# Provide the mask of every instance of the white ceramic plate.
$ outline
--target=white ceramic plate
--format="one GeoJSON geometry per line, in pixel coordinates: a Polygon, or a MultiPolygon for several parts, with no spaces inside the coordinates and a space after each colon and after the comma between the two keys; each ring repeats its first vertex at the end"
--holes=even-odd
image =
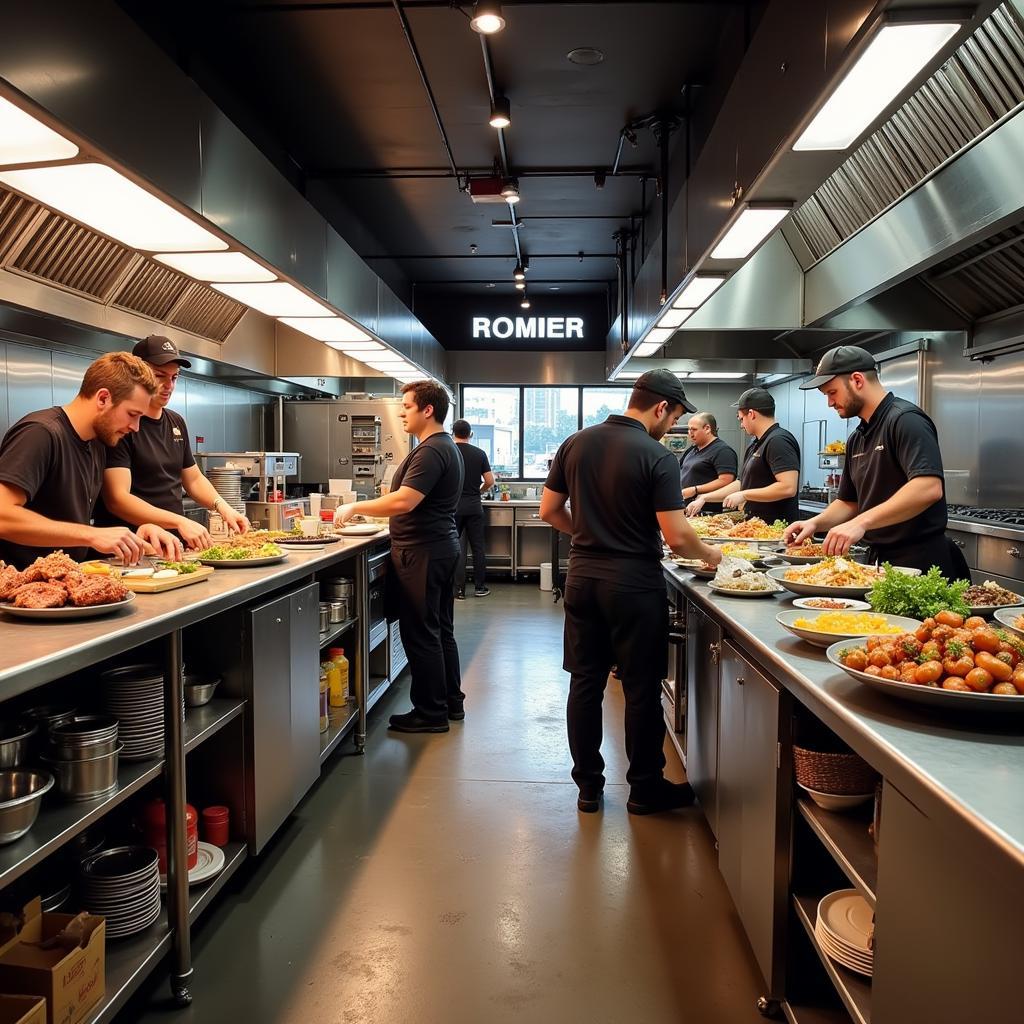
{"type": "MultiPolygon", "coordinates": [[[[827,648],[837,641],[848,641],[876,635],[874,632],[862,632],[846,634],[820,631],[794,625],[795,621],[802,618],[812,618],[814,614],[804,610],[788,609],[778,613],[776,619],[786,630],[801,639],[817,647],[827,648]]],[[[920,620],[894,615],[883,615],[887,624],[897,626],[904,632],[914,632],[921,624],[920,620]]],[[[827,610],[819,610],[816,614],[828,614],[827,610]]]]}
{"type": "Polygon", "coordinates": [[[380,532],[386,527],[376,524],[368,523],[366,524],[350,524],[335,528],[337,533],[346,536],[369,536],[380,532]]]}
{"type": "MultiPolygon", "coordinates": [[[[220,873],[225,866],[226,858],[223,849],[200,840],[198,844],[198,858],[196,866],[189,871],[188,881],[190,886],[199,884],[208,881],[220,873]]],[[[167,890],[167,880],[166,875],[160,875],[161,890],[167,890]]]]}
{"type": "Polygon", "coordinates": [[[285,539],[275,541],[279,546],[301,550],[317,550],[322,549],[326,544],[340,543],[340,537],[333,535],[321,535],[317,537],[309,537],[285,539]]]}
{"type": "Polygon", "coordinates": [[[715,584],[713,580],[708,583],[709,590],[731,597],[748,598],[758,598],[773,597],[780,592],[772,590],[745,590],[724,588],[715,584]]]}
{"type": "MultiPolygon", "coordinates": [[[[861,598],[871,590],[873,585],[853,587],[832,587],[823,585],[806,583],[785,579],[785,573],[792,570],[790,566],[782,566],[767,570],[767,574],[788,590],[800,596],[828,596],[861,598]]],[[[917,568],[895,567],[898,571],[911,576],[917,576],[921,574],[917,568]]]]}
{"type": "Polygon", "coordinates": [[[67,606],[59,608],[32,609],[26,608],[17,608],[10,604],[4,603],[0,604],[0,609],[14,617],[49,621],[81,619],[96,617],[116,612],[130,605],[136,599],[135,592],[129,591],[127,597],[120,601],[88,606],[67,606]]]}
{"type": "Polygon", "coordinates": [[[818,918],[831,936],[838,940],[841,946],[849,946],[861,956],[871,956],[870,942],[873,932],[873,910],[856,889],[846,889],[830,893],[821,900],[818,907],[818,918]]]}
{"type": "Polygon", "coordinates": [[[238,559],[227,559],[223,560],[202,558],[197,559],[203,564],[217,568],[245,568],[265,566],[280,563],[289,557],[288,552],[283,552],[279,555],[254,558],[238,559]]]}
{"type": "Polygon", "coordinates": [[[997,609],[994,613],[994,617],[999,623],[1018,635],[1024,636],[1024,610],[1014,607],[1004,607],[997,609]],[[1018,619],[1022,619],[1022,626],[1014,625],[1018,619]]]}
{"type": "Polygon", "coordinates": [[[869,603],[858,599],[848,598],[831,598],[831,600],[844,602],[844,609],[832,609],[818,608],[808,602],[822,599],[820,598],[805,598],[795,598],[792,602],[793,606],[799,608],[814,612],[821,612],[833,610],[864,611],[870,611],[871,607],[869,603]]]}
{"type": "Polygon", "coordinates": [[[846,810],[863,804],[874,797],[874,793],[847,795],[822,793],[798,783],[803,790],[810,796],[814,803],[823,809],[833,811],[846,810]]]}

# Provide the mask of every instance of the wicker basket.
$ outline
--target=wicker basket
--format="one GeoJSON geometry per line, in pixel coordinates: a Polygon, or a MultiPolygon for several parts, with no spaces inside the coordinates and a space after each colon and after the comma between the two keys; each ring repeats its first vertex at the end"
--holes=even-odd
{"type": "Polygon", "coordinates": [[[793,750],[796,781],[805,787],[823,793],[838,795],[848,795],[872,793],[878,777],[877,772],[859,756],[853,753],[818,752],[795,746],[793,750]]]}

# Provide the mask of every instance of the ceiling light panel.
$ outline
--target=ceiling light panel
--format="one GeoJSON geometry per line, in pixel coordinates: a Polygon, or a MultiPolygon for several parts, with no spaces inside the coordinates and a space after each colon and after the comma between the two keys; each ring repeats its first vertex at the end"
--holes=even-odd
{"type": "Polygon", "coordinates": [[[132,248],[152,252],[198,252],[226,250],[227,243],[194,221],[113,169],[95,162],[0,172],[0,182],[132,248]]]}
{"type": "Polygon", "coordinates": [[[788,206],[748,206],[733,223],[711,254],[712,259],[744,259],[763,241],[788,214],[792,207],[788,206]]]}
{"type": "Polygon", "coordinates": [[[337,342],[350,344],[354,347],[359,347],[363,344],[367,344],[367,350],[382,350],[384,347],[374,342],[368,333],[343,318],[337,317],[317,317],[282,317],[280,322],[317,340],[325,342],[337,342]]]}
{"type": "Polygon", "coordinates": [[[675,333],[675,328],[670,328],[656,327],[651,329],[643,339],[644,343],[657,343],[659,347],[665,344],[675,333]]]}
{"type": "Polygon", "coordinates": [[[793,146],[793,150],[843,150],[848,148],[926,66],[959,29],[960,23],[933,22],[914,24],[885,24],[875,34],[860,57],[844,77],[793,146]]]}
{"type": "Polygon", "coordinates": [[[79,150],[77,146],[34,117],[0,96],[0,165],[8,165],[69,159],[78,155],[79,150]]]}
{"type": "Polygon", "coordinates": [[[663,343],[659,342],[644,341],[635,349],[632,355],[642,358],[653,356],[663,347],[663,343]]]}
{"type": "Polygon", "coordinates": [[[749,375],[744,372],[690,372],[689,379],[694,380],[698,379],[703,380],[717,379],[730,380],[745,378],[749,375]]]}
{"type": "Polygon", "coordinates": [[[678,329],[682,324],[695,310],[688,308],[679,309],[670,307],[657,321],[658,328],[666,328],[674,330],[678,329]]]}
{"type": "Polygon", "coordinates": [[[723,284],[726,279],[724,275],[702,275],[692,279],[683,289],[672,303],[674,309],[687,309],[692,311],[701,305],[723,284]]]}
{"type": "Polygon", "coordinates": [[[333,311],[287,282],[240,284],[213,284],[214,289],[270,317],[335,317],[333,311]]]}
{"type": "Polygon", "coordinates": [[[277,280],[276,274],[262,266],[245,254],[238,252],[216,253],[191,253],[157,254],[154,259],[179,272],[203,282],[268,282],[277,280]]]}
{"type": "Polygon", "coordinates": [[[328,346],[342,351],[346,354],[358,358],[364,358],[370,355],[378,355],[384,353],[384,346],[375,342],[356,343],[344,342],[326,342],[328,346]]]}
{"type": "Polygon", "coordinates": [[[480,34],[487,35],[493,34],[504,28],[506,23],[503,16],[500,2],[492,2],[492,0],[480,0],[474,7],[474,11],[470,23],[472,29],[480,34]]]}

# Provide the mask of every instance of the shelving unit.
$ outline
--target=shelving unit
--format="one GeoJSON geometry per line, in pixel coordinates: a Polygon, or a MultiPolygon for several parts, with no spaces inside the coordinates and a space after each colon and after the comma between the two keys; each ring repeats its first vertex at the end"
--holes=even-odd
{"type": "Polygon", "coordinates": [[[799,799],[796,804],[799,812],[851,883],[861,894],[873,909],[876,905],[877,871],[877,857],[872,840],[867,830],[870,819],[869,814],[853,812],[844,814],[826,811],[809,800],[799,799]]]}
{"type": "Polygon", "coordinates": [[[215,698],[199,708],[187,708],[185,719],[185,752],[189,752],[213,736],[244,711],[245,699],[227,698],[215,698]]]}
{"type": "Polygon", "coordinates": [[[345,633],[358,623],[358,618],[353,617],[333,626],[326,632],[320,633],[319,645],[321,649],[330,644],[339,637],[345,633]]]}
{"type": "Polygon", "coordinates": [[[320,763],[323,764],[343,740],[358,719],[358,706],[353,702],[349,702],[345,709],[342,709],[342,716],[336,721],[331,722],[326,732],[320,735],[320,763]]]}
{"type": "Polygon", "coordinates": [[[390,684],[390,680],[386,677],[371,676],[369,681],[367,703],[367,712],[373,707],[386,691],[390,684]]]}
{"type": "Polygon", "coordinates": [[[787,1001],[782,1001],[781,1006],[785,1019],[791,1024],[849,1024],[850,1016],[844,1009],[838,1007],[798,1004],[792,1004],[787,1001]]]}

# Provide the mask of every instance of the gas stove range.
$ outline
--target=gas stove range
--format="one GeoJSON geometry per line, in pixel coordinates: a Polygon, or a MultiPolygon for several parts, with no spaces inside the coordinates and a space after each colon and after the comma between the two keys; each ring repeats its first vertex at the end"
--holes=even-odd
{"type": "Polygon", "coordinates": [[[999,509],[987,508],[976,508],[971,506],[955,505],[948,505],[948,513],[951,518],[973,521],[983,521],[1003,525],[1024,527],[1024,509],[1016,508],[1003,508],[999,509]]]}

